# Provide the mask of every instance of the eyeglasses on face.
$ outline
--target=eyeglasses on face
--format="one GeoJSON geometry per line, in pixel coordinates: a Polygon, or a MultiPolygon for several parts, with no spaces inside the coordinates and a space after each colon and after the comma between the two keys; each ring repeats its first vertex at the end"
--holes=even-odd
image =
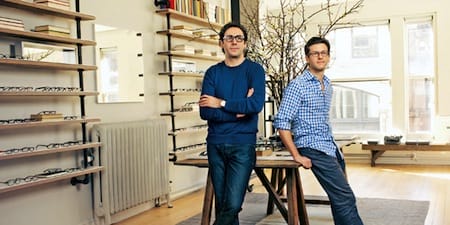
{"type": "Polygon", "coordinates": [[[243,42],[245,39],[246,38],[242,35],[235,35],[237,36],[230,35],[226,35],[223,37],[223,41],[229,42],[233,42],[234,39],[237,42],[243,42]]]}
{"type": "Polygon", "coordinates": [[[323,57],[329,56],[329,52],[327,51],[323,51],[319,52],[313,51],[315,52],[311,52],[307,55],[311,56],[316,57],[316,58],[320,56],[323,57]]]}

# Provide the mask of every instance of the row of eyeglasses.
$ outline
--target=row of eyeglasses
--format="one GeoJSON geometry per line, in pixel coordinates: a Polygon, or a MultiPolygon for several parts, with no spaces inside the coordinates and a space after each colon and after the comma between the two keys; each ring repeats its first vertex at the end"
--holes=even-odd
{"type": "MultiPolygon", "coordinates": [[[[38,122],[42,121],[37,119],[31,118],[23,118],[21,119],[14,119],[0,120],[0,125],[20,124],[28,123],[33,122],[38,122]]],[[[72,115],[70,116],[65,116],[61,119],[66,120],[74,120],[78,119],[78,116],[72,115]]]]}
{"type": "Polygon", "coordinates": [[[76,167],[72,167],[74,168],[68,168],[64,169],[60,168],[50,168],[45,170],[41,173],[24,177],[14,178],[9,179],[5,181],[0,181],[0,184],[3,184],[8,186],[12,186],[28,182],[36,181],[40,179],[47,178],[52,175],[57,175],[65,173],[69,173],[77,171],[82,169],[76,167]]]}
{"type": "Polygon", "coordinates": [[[34,87],[26,86],[0,86],[0,91],[5,92],[33,92],[31,91],[40,92],[76,92],[80,91],[80,87],[72,87],[52,86],[34,87]]]}
{"type": "Polygon", "coordinates": [[[196,144],[187,146],[180,147],[175,149],[175,151],[185,151],[197,149],[201,148],[206,146],[206,143],[198,143],[200,144],[196,144]]]}
{"type": "Polygon", "coordinates": [[[47,150],[59,148],[74,146],[83,144],[83,140],[77,140],[73,141],[69,141],[61,143],[40,144],[39,144],[35,146],[29,146],[18,148],[13,148],[4,150],[0,150],[0,153],[7,154],[13,154],[29,152],[37,151],[42,150],[47,150]]]}

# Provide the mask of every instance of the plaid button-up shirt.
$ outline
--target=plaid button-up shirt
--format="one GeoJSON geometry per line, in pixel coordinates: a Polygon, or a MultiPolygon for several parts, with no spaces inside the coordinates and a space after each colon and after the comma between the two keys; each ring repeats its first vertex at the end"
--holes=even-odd
{"type": "Polygon", "coordinates": [[[337,146],[332,135],[332,129],[329,120],[329,112],[331,104],[333,90],[330,79],[324,76],[323,81],[324,85],[324,89],[322,90],[320,81],[307,69],[303,74],[290,82],[284,91],[282,100],[277,115],[275,116],[274,127],[281,130],[290,130],[294,136],[294,142],[297,148],[307,147],[321,151],[331,156],[336,157],[337,146]]]}

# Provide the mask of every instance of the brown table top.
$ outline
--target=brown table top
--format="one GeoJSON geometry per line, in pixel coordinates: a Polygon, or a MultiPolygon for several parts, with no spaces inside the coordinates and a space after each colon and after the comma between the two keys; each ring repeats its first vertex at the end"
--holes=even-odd
{"type": "Polygon", "coordinates": [[[407,150],[416,151],[450,151],[450,144],[439,144],[419,145],[411,145],[402,143],[400,144],[363,144],[362,147],[363,150],[374,150],[378,151],[393,150],[403,151],[407,150]]]}
{"type": "MultiPolygon", "coordinates": [[[[265,158],[261,159],[257,158],[256,166],[254,167],[259,168],[299,168],[301,165],[292,160],[284,159],[269,159],[265,158]]],[[[174,162],[175,165],[196,166],[197,167],[208,167],[208,163],[207,158],[189,158],[187,159],[179,160],[174,162]]]]}

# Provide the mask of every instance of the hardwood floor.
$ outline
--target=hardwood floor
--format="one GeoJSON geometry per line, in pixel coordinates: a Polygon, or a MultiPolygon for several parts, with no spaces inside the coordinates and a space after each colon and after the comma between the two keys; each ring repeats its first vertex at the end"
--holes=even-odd
{"type": "MultiPolygon", "coordinates": [[[[377,165],[377,167],[372,167],[366,164],[347,164],[347,170],[350,183],[357,197],[389,198],[396,199],[425,200],[430,202],[429,211],[424,225],[443,225],[450,224],[450,215],[448,212],[450,208],[450,166],[396,165],[377,165]]],[[[118,223],[118,225],[174,225],[183,220],[201,212],[203,197],[203,190],[200,190],[176,200],[172,202],[174,208],[168,208],[165,204],[158,208],[154,208],[148,211],[118,223]]],[[[313,175],[310,170],[300,169],[303,187],[305,195],[325,195],[325,194],[313,175]]],[[[264,188],[260,185],[257,178],[253,178],[250,183],[254,185],[253,192],[265,192],[264,188]]]]}

